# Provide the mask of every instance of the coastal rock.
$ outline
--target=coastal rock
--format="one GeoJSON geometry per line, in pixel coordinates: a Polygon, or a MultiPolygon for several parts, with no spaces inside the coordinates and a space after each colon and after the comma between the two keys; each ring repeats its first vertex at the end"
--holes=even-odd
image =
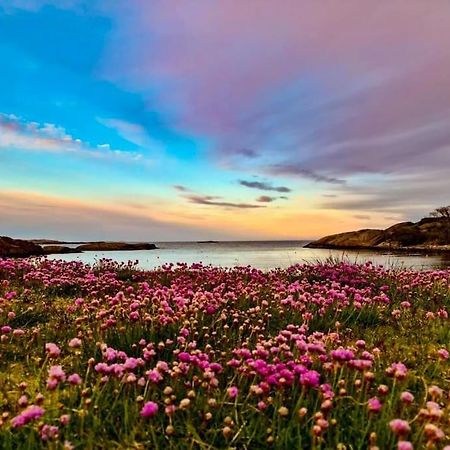
{"type": "Polygon", "coordinates": [[[449,222],[445,219],[435,218],[425,218],[416,223],[410,222],[404,222],[396,224],[384,230],[376,229],[367,229],[337,234],[327,236],[306,245],[307,248],[350,249],[406,250],[415,250],[446,251],[450,250],[448,239],[449,222]]]}
{"type": "Polygon", "coordinates": [[[42,247],[32,242],[25,240],[15,239],[9,238],[11,237],[0,236],[0,257],[18,257],[39,256],[44,254],[42,247]]]}
{"type": "Polygon", "coordinates": [[[83,244],[76,247],[76,250],[81,251],[123,251],[146,250],[152,250],[157,249],[157,245],[150,243],[135,243],[113,242],[93,242],[91,243],[83,244]]]}
{"type": "Polygon", "coordinates": [[[43,250],[46,255],[53,254],[64,254],[77,253],[81,253],[81,251],[76,248],[71,248],[66,246],[58,245],[46,245],[42,247],[43,250]]]}

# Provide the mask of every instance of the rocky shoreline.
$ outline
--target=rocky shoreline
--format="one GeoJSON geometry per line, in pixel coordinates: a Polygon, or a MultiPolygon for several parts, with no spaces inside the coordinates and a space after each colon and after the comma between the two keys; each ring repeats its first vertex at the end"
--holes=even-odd
{"type": "Polygon", "coordinates": [[[52,240],[29,240],[15,239],[4,236],[0,236],[0,258],[13,257],[19,257],[41,256],[53,254],[58,254],[81,253],[85,251],[125,251],[148,250],[154,250],[158,248],[154,243],[134,243],[101,241],[97,242],[77,242],[75,243],[52,240]],[[81,244],[76,247],[69,247],[62,244],[81,244]]]}
{"type": "Polygon", "coordinates": [[[450,253],[450,244],[448,240],[449,230],[449,224],[446,219],[434,218],[425,218],[416,223],[410,222],[402,222],[385,229],[367,229],[330,235],[305,245],[306,248],[339,249],[346,250],[366,250],[384,252],[419,253],[432,254],[450,253]]]}

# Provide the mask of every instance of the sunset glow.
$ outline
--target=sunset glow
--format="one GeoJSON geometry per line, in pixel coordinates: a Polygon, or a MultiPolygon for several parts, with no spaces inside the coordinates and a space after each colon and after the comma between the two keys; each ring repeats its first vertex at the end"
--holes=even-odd
{"type": "Polygon", "coordinates": [[[165,1],[160,0],[88,1],[0,0],[0,225],[2,234],[27,238],[160,240],[241,239],[306,239],[358,228],[385,227],[399,221],[417,219],[448,200],[450,156],[450,4],[445,1],[378,2],[355,0],[322,2],[259,0],[210,2],[205,0],[165,1]]]}

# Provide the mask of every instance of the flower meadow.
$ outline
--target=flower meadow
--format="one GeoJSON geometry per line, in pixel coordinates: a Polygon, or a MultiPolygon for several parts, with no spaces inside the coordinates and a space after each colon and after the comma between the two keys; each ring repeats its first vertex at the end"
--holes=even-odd
{"type": "Polygon", "coordinates": [[[0,449],[218,449],[225,448],[248,449],[450,449],[450,331],[448,314],[450,306],[450,270],[421,272],[339,262],[299,265],[265,272],[249,267],[223,268],[199,265],[167,265],[151,271],[139,271],[136,263],[120,264],[105,259],[93,266],[75,262],[52,261],[45,259],[0,260],[0,449]]]}

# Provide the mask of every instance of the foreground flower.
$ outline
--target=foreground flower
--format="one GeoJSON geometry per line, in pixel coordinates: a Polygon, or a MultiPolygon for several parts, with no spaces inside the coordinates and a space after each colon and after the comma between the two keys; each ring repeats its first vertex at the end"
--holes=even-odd
{"type": "Polygon", "coordinates": [[[150,402],[146,402],[140,412],[141,417],[148,418],[148,417],[152,417],[157,414],[159,408],[158,406],[155,402],[149,401],[150,402]]]}
{"type": "Polygon", "coordinates": [[[61,351],[59,347],[55,344],[53,343],[48,343],[45,345],[45,349],[49,358],[56,358],[60,356],[61,351]]]}
{"type": "Polygon", "coordinates": [[[238,388],[235,386],[231,386],[233,387],[229,387],[227,391],[229,397],[232,399],[236,398],[238,394],[238,388]]]}
{"type": "Polygon", "coordinates": [[[399,419],[395,419],[391,421],[390,421],[389,425],[391,429],[396,435],[401,436],[408,434],[411,430],[411,429],[408,422],[404,420],[399,419]]]}
{"type": "Polygon", "coordinates": [[[368,402],[368,408],[369,412],[373,413],[377,413],[381,410],[382,406],[382,404],[377,397],[372,397],[368,402]]]}
{"type": "Polygon", "coordinates": [[[44,409],[36,405],[31,405],[25,409],[22,413],[15,417],[11,420],[11,424],[13,428],[19,428],[34,420],[39,419],[45,413],[44,409]]]}

